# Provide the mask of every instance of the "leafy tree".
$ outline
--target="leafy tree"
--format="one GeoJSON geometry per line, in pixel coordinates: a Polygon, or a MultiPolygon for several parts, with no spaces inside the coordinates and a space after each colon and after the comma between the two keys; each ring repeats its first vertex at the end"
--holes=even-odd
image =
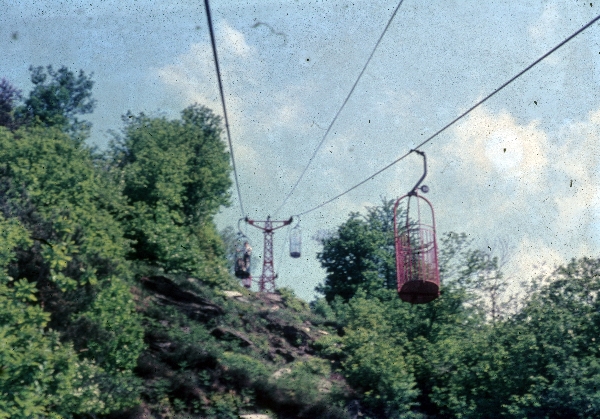
{"type": "Polygon", "coordinates": [[[432,399],[441,407],[441,411],[451,416],[469,418],[503,417],[518,418],[591,418],[598,417],[600,406],[598,350],[596,344],[598,325],[598,304],[596,296],[600,286],[600,261],[587,258],[574,260],[551,275],[546,283],[538,283],[531,287],[523,309],[508,319],[496,321],[495,327],[484,326],[460,346],[448,344],[443,357],[436,361],[438,371],[443,367],[444,374],[438,373],[432,399]]]}
{"type": "Polygon", "coordinates": [[[532,294],[524,309],[507,323],[497,338],[508,349],[510,362],[500,371],[500,375],[506,382],[507,399],[504,403],[508,415],[513,417],[550,418],[592,418],[600,415],[600,376],[599,353],[596,342],[598,338],[597,331],[600,325],[599,304],[596,297],[600,289],[600,259],[582,258],[556,270],[548,284],[532,290],[532,294]]]}
{"type": "Polygon", "coordinates": [[[90,77],[81,70],[76,74],[64,66],[56,70],[50,65],[45,68],[41,66],[35,67],[30,65],[31,81],[34,87],[22,105],[17,108],[15,113],[21,124],[34,125],[40,125],[44,127],[57,127],[77,138],[81,141],[89,135],[91,125],[88,121],[79,120],[77,116],[91,113],[94,109],[96,102],[92,97],[91,91],[94,83],[90,77]]]}
{"type": "Polygon", "coordinates": [[[0,81],[0,125],[14,130],[18,125],[15,119],[14,114],[16,103],[22,98],[21,91],[17,89],[4,78],[0,81]]]}
{"type": "Polygon", "coordinates": [[[335,233],[322,239],[323,251],[317,254],[318,259],[327,272],[327,276],[323,284],[317,287],[317,291],[325,296],[326,300],[331,302],[337,295],[347,302],[360,288],[367,290],[376,290],[382,288],[395,289],[395,275],[393,224],[393,200],[383,200],[383,205],[368,209],[366,217],[356,213],[352,213],[347,221],[339,227],[335,233]]]}
{"type": "Polygon", "coordinates": [[[181,271],[215,281],[225,273],[223,254],[223,244],[211,219],[220,206],[228,204],[230,181],[230,166],[225,146],[220,137],[221,132],[220,119],[205,107],[194,105],[185,109],[180,120],[168,120],[164,118],[150,118],[143,114],[136,116],[130,114],[125,116],[126,125],[123,136],[113,143],[113,165],[120,170],[125,195],[133,209],[127,219],[128,227],[127,236],[135,242],[131,258],[159,266],[172,272],[181,271]]]}
{"type": "MultiPolygon", "coordinates": [[[[484,355],[491,341],[491,329],[488,322],[488,301],[484,296],[490,283],[497,278],[502,278],[497,262],[473,247],[466,234],[448,233],[440,236],[440,267],[443,296],[429,304],[414,306],[401,302],[396,295],[393,237],[393,201],[384,201],[380,207],[369,209],[365,217],[352,213],[349,220],[340,226],[336,233],[323,240],[323,251],[318,255],[327,272],[325,284],[318,289],[332,305],[339,321],[344,325],[344,335],[341,340],[343,352],[337,352],[325,344],[324,352],[334,354],[341,360],[342,370],[347,379],[361,390],[364,403],[372,408],[378,416],[405,415],[420,412],[431,415],[450,412],[446,406],[456,406],[452,414],[463,408],[464,413],[474,406],[457,397],[466,382],[456,380],[456,376],[473,379],[474,365],[482,366],[487,362],[495,365],[496,358],[486,361],[484,355]]],[[[480,389],[481,394],[491,390],[480,389]]]]}
{"type": "Polygon", "coordinates": [[[69,417],[73,414],[105,411],[98,387],[93,378],[99,371],[93,362],[79,359],[70,344],[62,344],[56,332],[46,331],[50,315],[34,303],[38,300],[36,286],[23,279],[18,280],[8,275],[6,267],[16,259],[15,248],[32,245],[32,241],[27,231],[18,221],[0,216],[0,418],[69,417]]]}
{"type": "Polygon", "coordinates": [[[64,292],[74,288],[78,284],[95,284],[101,279],[125,274],[124,257],[128,249],[128,243],[124,238],[120,223],[115,217],[124,207],[119,188],[111,182],[109,177],[96,168],[90,150],[56,129],[33,128],[12,133],[4,130],[0,131],[0,178],[4,187],[4,208],[7,217],[17,217],[31,230],[36,243],[32,248],[32,254],[19,253],[22,258],[17,269],[24,273],[32,268],[46,273],[42,275],[64,292]]]}
{"type": "Polygon", "coordinates": [[[349,302],[345,316],[347,320],[343,342],[343,349],[346,355],[342,364],[345,375],[351,386],[363,394],[363,403],[376,413],[390,418],[405,417],[416,403],[418,391],[412,366],[406,359],[407,353],[405,349],[407,341],[406,333],[397,333],[390,318],[388,308],[376,299],[368,299],[363,292],[359,292],[349,302]]]}
{"type": "MultiPolygon", "coordinates": [[[[367,209],[366,215],[354,213],[333,233],[321,239],[323,249],[317,256],[327,274],[325,281],[315,289],[331,303],[337,295],[347,302],[360,288],[375,295],[379,289],[396,289],[396,273],[393,228],[393,206],[396,201],[383,199],[381,205],[367,209]]],[[[443,283],[455,283],[466,292],[475,293],[480,296],[492,286],[498,292],[505,288],[497,258],[491,258],[484,252],[473,248],[472,242],[466,234],[451,232],[438,236],[440,275],[443,283]]],[[[399,208],[401,218],[405,216],[405,209],[399,208]]],[[[478,306],[483,307],[487,302],[479,301],[478,306]]]]}
{"type": "MultiPolygon", "coordinates": [[[[69,364],[73,374],[80,376],[86,370],[95,377],[86,379],[99,395],[95,412],[102,412],[100,405],[113,409],[135,403],[137,395],[131,371],[143,345],[139,317],[133,309],[129,291],[122,281],[128,278],[126,256],[129,244],[116,217],[125,208],[120,191],[107,174],[96,166],[90,149],[57,128],[32,127],[11,132],[0,128],[0,210],[3,217],[22,226],[28,241],[20,241],[14,251],[15,256],[4,266],[12,280],[7,286],[17,296],[26,295],[31,309],[44,314],[42,328],[49,327],[59,332],[50,342],[57,341],[59,335],[65,345],[66,357],[72,344],[82,355],[76,364],[69,364]],[[114,322],[120,333],[91,333],[107,331],[108,321],[114,322]],[[77,316],[87,319],[87,330],[74,320],[77,316]],[[96,348],[102,348],[107,353],[99,358],[96,348]],[[114,360],[116,347],[123,362],[114,360]],[[88,370],[93,363],[96,369],[88,370]]],[[[13,351],[19,343],[8,338],[17,331],[11,330],[7,336],[13,351]]],[[[26,356],[18,362],[28,362],[26,356]]],[[[44,389],[38,397],[45,397],[44,389]]],[[[0,311],[6,315],[11,311],[0,311]]]]}

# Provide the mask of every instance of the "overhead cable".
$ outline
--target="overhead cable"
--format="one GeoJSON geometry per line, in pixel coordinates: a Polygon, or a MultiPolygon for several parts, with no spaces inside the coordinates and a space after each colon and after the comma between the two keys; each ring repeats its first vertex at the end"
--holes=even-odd
{"type": "Polygon", "coordinates": [[[282,203],[273,214],[276,215],[286,203],[295,190],[305,174],[316,155],[321,147],[336,121],[338,117],[344,108],[355,89],[359,81],[363,75],[374,54],[398,11],[404,0],[400,0],[383,31],[376,43],[370,55],[344,101],[329,125],[320,142],[315,149],[307,164],[296,181],[289,193],[287,194],[282,203]]]}
{"type": "Polygon", "coordinates": [[[305,215],[318,209],[334,201],[371,180],[380,174],[405,158],[414,150],[419,149],[467,115],[510,84],[525,73],[584,31],[600,19],[600,14],[543,55],[517,74],[484,98],[476,103],[449,123],[422,142],[411,150],[394,161],[347,190],[324,202],[306,211],[297,214],[297,216],[305,215]]]}
{"type": "Polygon", "coordinates": [[[236,186],[238,198],[242,216],[246,216],[240,191],[239,180],[234,155],[228,119],[224,94],[218,57],[210,9],[209,0],[204,0],[210,36],[212,48],[215,64],[220,94],[223,110],[224,119],[227,136],[231,157],[234,174],[234,178],[236,186]]]}

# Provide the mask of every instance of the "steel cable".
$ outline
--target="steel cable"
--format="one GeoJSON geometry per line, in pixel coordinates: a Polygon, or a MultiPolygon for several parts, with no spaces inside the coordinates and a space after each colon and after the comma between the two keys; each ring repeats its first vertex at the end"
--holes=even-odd
{"type": "Polygon", "coordinates": [[[343,109],[354,91],[359,81],[363,75],[374,54],[398,11],[404,0],[401,0],[396,7],[382,33],[376,43],[370,55],[347,96],[326,130],[320,142],[315,149],[307,164],[290,191],[286,196],[281,204],[274,213],[274,217],[278,213],[287,202],[296,189],[325,140],[343,109]]]}
{"type": "MultiPolygon", "coordinates": [[[[592,25],[600,19],[599,15],[547,52],[528,66],[481,100],[476,103],[449,123],[432,135],[415,147],[414,150],[419,149],[467,115],[528,71],[540,62],[556,51],[592,25]]],[[[314,211],[334,201],[371,180],[383,172],[407,157],[413,150],[411,150],[394,161],[365,179],[347,190],[324,202],[308,210],[297,214],[296,216],[301,216],[314,211]]]]}
{"type": "Polygon", "coordinates": [[[212,20],[210,11],[209,0],[204,0],[210,36],[212,48],[215,64],[218,81],[219,90],[222,104],[226,131],[231,157],[234,176],[238,197],[242,217],[246,215],[244,208],[240,190],[238,174],[234,156],[234,152],[231,137],[227,113],[220,69],[212,20]]]}

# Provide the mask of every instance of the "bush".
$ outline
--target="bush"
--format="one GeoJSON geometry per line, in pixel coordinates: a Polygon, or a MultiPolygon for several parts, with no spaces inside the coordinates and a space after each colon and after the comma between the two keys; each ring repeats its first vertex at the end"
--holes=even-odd
{"type": "Polygon", "coordinates": [[[296,297],[295,292],[290,288],[285,287],[277,289],[277,291],[282,297],[283,303],[289,308],[295,311],[301,312],[305,312],[309,310],[308,304],[304,301],[296,297]]]}
{"type": "Polygon", "coordinates": [[[225,352],[219,359],[221,366],[228,381],[232,382],[237,388],[249,387],[258,381],[267,379],[271,372],[269,368],[264,364],[256,359],[246,355],[229,352],[225,352]]]}

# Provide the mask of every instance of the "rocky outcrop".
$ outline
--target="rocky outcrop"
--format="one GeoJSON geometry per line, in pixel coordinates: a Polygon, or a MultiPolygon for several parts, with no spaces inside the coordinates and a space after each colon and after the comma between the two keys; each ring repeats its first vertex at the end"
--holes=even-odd
{"type": "MultiPolygon", "coordinates": [[[[156,275],[141,278],[140,287],[135,287],[134,297],[139,312],[148,317],[148,326],[145,336],[147,348],[139,358],[136,373],[143,380],[147,389],[141,406],[131,411],[127,419],[143,417],[150,419],[176,417],[169,400],[180,400],[208,412],[225,398],[234,396],[248,405],[235,413],[246,419],[265,419],[271,417],[263,413],[276,412],[279,418],[345,417],[341,414],[334,416],[322,416],[329,409],[315,398],[307,404],[295,394],[297,389],[285,387],[298,378],[291,371],[316,356],[313,343],[319,338],[333,332],[320,318],[313,323],[311,312],[289,307],[282,295],[232,290],[227,291],[210,289],[197,280],[185,280],[156,275]],[[252,397],[244,395],[248,388],[251,390],[252,397]],[[177,310],[166,310],[163,306],[171,306],[177,310]]],[[[330,374],[314,381],[314,387],[322,397],[328,398],[334,384],[341,389],[344,383],[330,374]]],[[[197,414],[189,418],[216,417],[197,414]]]]}
{"type": "Polygon", "coordinates": [[[169,278],[162,276],[153,276],[140,278],[144,288],[152,292],[157,303],[162,304],[175,306],[194,320],[205,321],[213,317],[225,314],[224,310],[219,306],[209,300],[198,295],[191,291],[182,289],[169,278]]]}

